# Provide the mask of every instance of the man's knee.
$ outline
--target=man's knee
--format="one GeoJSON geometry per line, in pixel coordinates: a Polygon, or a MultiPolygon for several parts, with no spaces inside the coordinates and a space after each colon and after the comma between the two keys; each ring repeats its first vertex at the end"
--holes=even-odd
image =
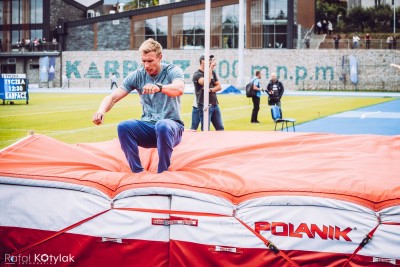
{"type": "Polygon", "coordinates": [[[133,121],[132,120],[128,121],[123,121],[119,123],[117,127],[118,135],[120,136],[128,133],[128,131],[136,128],[138,124],[137,121],[133,121]]]}
{"type": "Polygon", "coordinates": [[[167,133],[171,131],[172,127],[171,122],[170,122],[167,120],[160,120],[155,124],[157,135],[162,135],[167,133]]]}

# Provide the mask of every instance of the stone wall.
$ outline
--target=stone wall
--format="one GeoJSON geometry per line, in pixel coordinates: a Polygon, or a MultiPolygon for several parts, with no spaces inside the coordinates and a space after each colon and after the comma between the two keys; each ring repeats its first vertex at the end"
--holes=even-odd
{"type": "Polygon", "coordinates": [[[86,18],[86,12],[66,3],[62,0],[50,0],[50,30],[51,30],[55,29],[57,25],[57,21],[60,19],[71,21],[77,20],[81,19],[86,18]]]}
{"type": "Polygon", "coordinates": [[[130,47],[130,18],[123,18],[118,20],[99,22],[98,25],[98,50],[109,51],[121,50],[125,50],[130,47]]]}
{"type": "Polygon", "coordinates": [[[94,47],[94,36],[93,25],[83,25],[83,26],[71,28],[68,28],[68,41],[66,44],[66,48],[67,50],[78,51],[92,51],[94,47]],[[83,43],[82,40],[86,40],[83,43]]]}
{"type": "MultiPolygon", "coordinates": [[[[244,61],[244,75],[245,83],[250,80],[256,69],[262,70],[262,86],[266,87],[267,79],[272,72],[276,72],[286,88],[294,90],[377,90],[400,91],[400,70],[389,65],[393,63],[400,64],[400,51],[390,50],[325,50],[301,49],[297,50],[271,49],[252,49],[245,50],[244,61]],[[358,64],[357,73],[358,83],[354,84],[350,80],[349,55],[354,55],[358,64]]],[[[115,72],[121,84],[124,77],[140,66],[141,60],[138,51],[99,51],[95,52],[71,51],[62,52],[62,68],[69,79],[71,88],[109,88],[111,73],[115,72]]],[[[237,84],[238,62],[237,50],[227,49],[210,51],[216,56],[217,64],[216,70],[221,82],[225,84],[231,84],[239,88],[244,87],[237,84]]],[[[200,56],[204,50],[163,50],[163,60],[180,66],[184,71],[186,83],[192,84],[191,78],[194,71],[198,68],[200,56]]]]}

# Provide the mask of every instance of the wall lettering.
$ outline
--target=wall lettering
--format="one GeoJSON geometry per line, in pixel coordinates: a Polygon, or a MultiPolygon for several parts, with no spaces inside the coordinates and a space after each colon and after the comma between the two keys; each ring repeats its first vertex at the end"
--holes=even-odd
{"type": "Polygon", "coordinates": [[[307,69],[305,67],[301,66],[296,66],[296,77],[295,84],[298,85],[300,81],[304,81],[306,79],[307,75],[307,69]]]}
{"type": "Polygon", "coordinates": [[[110,78],[113,72],[116,76],[118,79],[120,76],[119,71],[118,73],[119,66],[119,62],[114,60],[115,61],[110,61],[106,60],[105,62],[104,73],[104,77],[106,78],[110,78]]]}
{"type": "MultiPolygon", "coordinates": [[[[68,78],[83,79],[81,78],[102,79],[107,79],[111,77],[111,73],[115,73],[118,78],[125,78],[133,71],[141,67],[141,62],[130,60],[125,60],[121,62],[116,60],[106,60],[102,63],[92,61],[87,69],[84,69],[82,65],[83,60],[69,61],[65,62],[66,75],[68,78]],[[102,72],[98,71],[101,69],[105,70],[102,72]],[[102,66],[98,64],[104,64],[102,66]]],[[[296,66],[294,70],[284,65],[279,65],[272,69],[266,65],[252,65],[250,69],[250,75],[254,76],[256,70],[260,70],[264,79],[268,80],[271,72],[276,72],[279,79],[283,81],[294,80],[295,85],[298,85],[302,82],[309,80],[320,80],[325,81],[334,79],[335,74],[333,66],[316,66],[313,68],[302,66],[296,66]]],[[[220,80],[225,80],[236,81],[237,77],[238,64],[238,60],[234,60],[230,61],[222,58],[218,63],[216,70],[220,80]]],[[[184,73],[184,77],[188,83],[190,81],[193,73],[198,67],[197,60],[194,64],[189,60],[183,60],[173,60],[173,64],[180,67],[184,73]]],[[[163,61],[164,63],[168,63],[168,61],[163,61]]],[[[248,70],[244,71],[248,74],[248,70]]]]}
{"type": "Polygon", "coordinates": [[[75,78],[79,79],[81,78],[80,74],[78,70],[78,65],[82,62],[80,61],[75,61],[72,65],[70,61],[66,61],[66,76],[69,78],[71,78],[71,74],[74,74],[75,78]]]}

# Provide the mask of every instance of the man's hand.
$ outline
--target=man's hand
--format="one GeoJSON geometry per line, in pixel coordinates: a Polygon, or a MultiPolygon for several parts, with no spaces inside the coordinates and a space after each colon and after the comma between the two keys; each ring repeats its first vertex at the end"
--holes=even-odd
{"type": "Polygon", "coordinates": [[[142,94],[153,94],[159,92],[160,92],[160,88],[157,85],[148,83],[149,84],[146,84],[143,88],[142,94]]]}
{"type": "Polygon", "coordinates": [[[94,124],[99,125],[103,124],[104,118],[104,114],[100,112],[97,112],[93,114],[93,116],[92,120],[94,124]]]}

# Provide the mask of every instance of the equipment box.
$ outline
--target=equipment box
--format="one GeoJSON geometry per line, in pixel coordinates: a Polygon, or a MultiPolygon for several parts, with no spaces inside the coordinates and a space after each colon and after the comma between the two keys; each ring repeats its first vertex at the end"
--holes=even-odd
{"type": "Polygon", "coordinates": [[[3,101],[3,106],[7,101],[20,100],[26,101],[27,105],[29,102],[28,86],[28,82],[26,78],[26,74],[1,74],[0,81],[0,97],[3,101]]]}

